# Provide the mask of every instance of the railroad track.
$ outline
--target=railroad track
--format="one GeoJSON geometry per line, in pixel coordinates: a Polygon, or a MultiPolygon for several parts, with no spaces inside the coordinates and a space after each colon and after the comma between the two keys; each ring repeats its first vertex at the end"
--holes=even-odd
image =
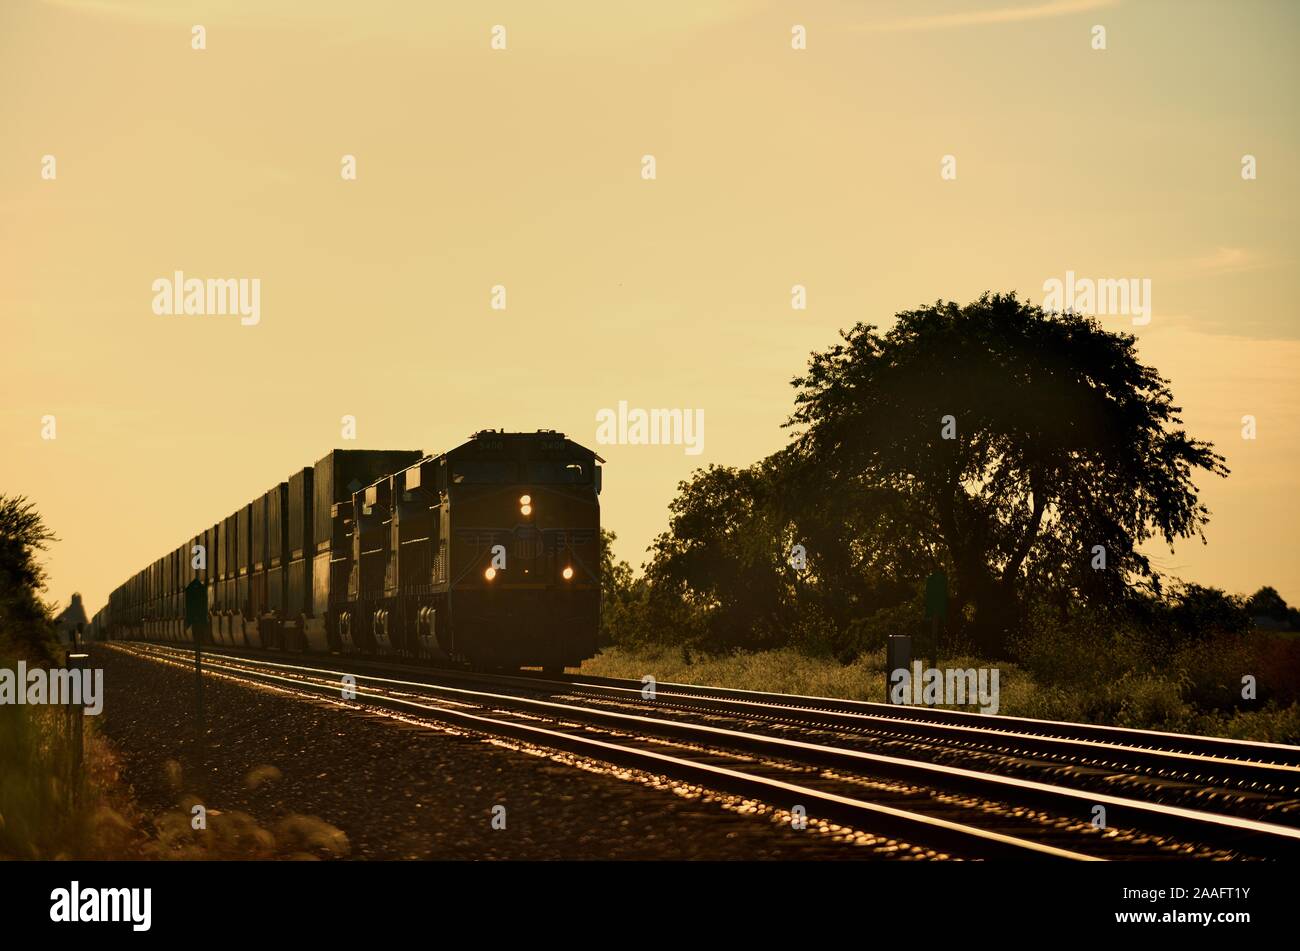
{"type": "Polygon", "coordinates": [[[1230,739],[872,703],[658,683],[652,701],[644,701],[640,682],[580,679],[569,681],[565,691],[577,696],[626,704],[640,701],[656,708],[735,718],[774,726],[789,735],[819,734],[835,745],[885,750],[901,756],[956,763],[978,759],[983,768],[1027,778],[1050,778],[1053,783],[1106,792],[1122,788],[1178,806],[1212,801],[1254,818],[1300,826],[1300,747],[1230,739]]]}
{"type": "MultiPolygon", "coordinates": [[[[1281,791],[1300,785],[1300,767],[1282,761],[1300,750],[1281,746],[1269,760],[1251,743],[1252,761],[1227,755],[1233,740],[1216,744],[1214,755],[1018,732],[1028,720],[1007,731],[968,721],[939,722],[948,711],[907,711],[931,716],[885,717],[871,704],[661,684],[652,701],[642,697],[640,683],[461,674],[363,663],[295,663],[223,650],[205,654],[205,669],[214,674],[340,701],[344,674],[355,677],[355,704],[611,763],[757,801],[791,814],[800,806],[808,815],[939,854],[970,858],[1025,856],[1062,858],[1281,857],[1300,855],[1300,829],[1214,810],[1194,809],[949,764],[870,752],[837,742],[818,742],[782,735],[798,725],[837,730],[833,738],[880,729],[879,719],[943,733],[950,747],[1010,742],[1022,747],[1051,743],[1081,756],[1080,745],[1105,745],[1101,759],[1142,753],[1146,768],[1181,770],[1183,775],[1232,768],[1237,781],[1281,791]],[[409,679],[417,673],[491,684],[516,691],[487,690],[409,679]],[[538,691],[581,695],[598,703],[532,696],[538,691]],[[1099,806],[1106,812],[1104,830],[1091,824],[1099,806]],[[407,677],[381,676],[378,667],[407,677]]],[[[162,645],[134,645],[125,649],[168,664],[187,665],[193,652],[162,645]]],[[[1156,734],[1158,745],[1173,746],[1171,734],[1156,734]]]]}
{"type": "MultiPolygon", "coordinates": [[[[813,697],[668,683],[657,684],[653,699],[644,699],[642,682],[578,676],[555,677],[491,674],[380,662],[355,658],[312,658],[317,667],[398,674],[495,685],[510,691],[591,699],[619,708],[738,721],[799,739],[817,736],[828,744],[953,765],[978,765],[981,769],[1098,793],[1126,792],[1127,796],[1198,808],[1212,803],[1217,810],[1279,824],[1300,825],[1300,747],[1209,737],[813,697]]],[[[228,655],[262,657],[266,655],[222,649],[228,655]]]]}

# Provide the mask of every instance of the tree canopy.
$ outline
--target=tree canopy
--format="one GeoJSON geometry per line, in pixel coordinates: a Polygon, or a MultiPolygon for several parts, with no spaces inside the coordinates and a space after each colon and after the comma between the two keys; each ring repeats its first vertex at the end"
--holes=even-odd
{"type": "Polygon", "coordinates": [[[1166,379],[1137,359],[1134,337],[1105,331],[1095,319],[1071,313],[1050,314],[1011,295],[986,295],[966,306],[943,302],[899,314],[896,325],[884,335],[862,322],[843,334],[843,343],[813,355],[807,374],[795,380],[797,448],[824,478],[888,493],[912,513],[917,534],[910,542],[951,573],[956,608],[974,608],[972,631],[981,647],[995,652],[1003,648],[1025,585],[1083,600],[1112,599],[1154,572],[1139,546],[1157,534],[1169,542],[1201,532],[1209,513],[1199,500],[1192,476],[1198,471],[1224,476],[1229,471],[1211,445],[1187,435],[1166,379]]]}
{"type": "Polygon", "coordinates": [[[0,633],[9,644],[0,643],[0,651],[11,647],[30,659],[49,660],[52,643],[52,628],[49,608],[39,597],[45,586],[44,570],[37,560],[37,553],[45,549],[48,543],[55,540],[32,503],[22,497],[0,496],[0,633]]]}
{"type": "Polygon", "coordinates": [[[1110,608],[1141,592],[1159,592],[1160,577],[1141,550],[1144,542],[1201,536],[1209,516],[1193,480],[1199,475],[1227,476],[1225,461],[1210,445],[1187,434],[1167,381],[1138,359],[1133,336],[1106,331],[1097,320],[1072,313],[1052,314],[1010,295],[988,294],[964,306],[948,301],[901,313],[888,333],[862,322],[841,333],[842,342],[812,355],[806,373],[796,379],[791,444],[745,470],[711,465],[680,485],[667,530],[652,544],[646,598],[651,609],[703,644],[754,647],[789,641],[789,630],[809,623],[843,631],[911,603],[932,571],[948,573],[951,625],[988,656],[1000,656],[1023,621],[1028,601],[1110,608]],[[791,564],[796,544],[807,554],[805,567],[791,564]]]}

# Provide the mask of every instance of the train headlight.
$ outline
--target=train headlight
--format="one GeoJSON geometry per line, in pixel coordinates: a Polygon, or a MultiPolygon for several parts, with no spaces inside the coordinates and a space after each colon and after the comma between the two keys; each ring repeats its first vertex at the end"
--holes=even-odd
{"type": "Polygon", "coordinates": [[[567,566],[563,569],[562,574],[563,578],[567,581],[572,579],[574,575],[574,571],[571,566],[567,566]]]}
{"type": "Polygon", "coordinates": [[[532,509],[531,505],[525,504],[520,506],[520,511],[523,516],[527,516],[531,515],[532,509]]]}
{"type": "Polygon", "coordinates": [[[520,496],[519,502],[521,515],[526,516],[530,516],[532,511],[531,500],[531,496],[527,494],[520,496]]]}
{"type": "Polygon", "coordinates": [[[494,567],[490,566],[485,570],[484,575],[485,579],[490,582],[496,577],[497,571],[494,567]]]}
{"type": "Polygon", "coordinates": [[[526,494],[521,496],[519,500],[521,506],[530,505],[531,501],[531,496],[526,494]]]}

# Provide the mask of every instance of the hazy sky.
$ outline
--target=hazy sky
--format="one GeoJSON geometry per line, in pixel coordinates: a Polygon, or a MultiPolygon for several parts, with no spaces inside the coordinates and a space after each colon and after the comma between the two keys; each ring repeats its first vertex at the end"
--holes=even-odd
{"type": "Polygon", "coordinates": [[[749,464],[785,443],[794,374],[859,318],[886,325],[900,309],[1013,288],[1037,302],[1051,277],[1150,279],[1152,321],[1106,316],[1103,324],[1138,334],[1142,356],[1169,376],[1191,432],[1218,444],[1234,473],[1201,485],[1213,515],[1207,538],[1155,553],[1185,578],[1246,592],[1268,582],[1300,602],[1300,506],[1293,486],[1300,461],[1300,316],[1297,312],[1298,9],[1296,3],[986,0],[982,2],[450,3],[131,0],[3,0],[0,9],[0,298],[4,335],[0,492],[30,496],[61,539],[48,560],[53,599],[81,590],[92,612],[124,577],[334,446],[447,450],[478,428],[561,429],[606,457],[603,522],[619,534],[618,555],[639,564],[679,480],[704,463],[749,464]],[[694,457],[678,446],[595,446],[596,412],[619,404],[705,410],[705,451],[694,457]],[[189,277],[260,279],[260,320],[154,314],[152,282],[179,269],[189,277]],[[340,440],[342,415],[357,417],[357,442],[340,440]],[[791,309],[792,285],[806,285],[808,309],[791,309]],[[1242,156],[1256,156],[1257,179],[1242,180],[1242,156]],[[1245,414],[1257,417],[1257,439],[1240,436],[1245,414]],[[506,27],[507,50],[490,48],[496,24],[506,27]],[[192,25],[206,28],[206,50],[192,49],[192,25]],[[355,155],[357,179],[342,178],[342,156],[355,155]],[[791,49],[794,25],[806,27],[806,50],[791,49]],[[490,307],[496,284],[506,286],[506,310],[490,307]],[[956,179],[941,178],[943,156],[956,158],[956,179]],[[654,155],[656,178],[643,179],[642,156],[654,155]],[[56,439],[41,438],[45,416],[55,416],[56,439]],[[1094,50],[1094,25],[1105,26],[1106,50],[1094,50]]]}

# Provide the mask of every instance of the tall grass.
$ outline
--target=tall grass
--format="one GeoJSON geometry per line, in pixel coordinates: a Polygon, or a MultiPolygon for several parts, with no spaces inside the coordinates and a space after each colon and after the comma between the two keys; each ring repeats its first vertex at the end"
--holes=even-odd
{"type": "Polygon", "coordinates": [[[12,858],[45,859],[79,856],[83,851],[86,827],[85,810],[77,807],[76,790],[83,777],[74,774],[72,719],[67,707],[5,705],[0,707],[0,856],[12,858]]]}
{"type": "MultiPolygon", "coordinates": [[[[1110,637],[1085,637],[1069,631],[1049,633],[1021,646],[1019,663],[992,662],[973,656],[940,656],[939,666],[964,669],[996,666],[999,670],[999,714],[1221,736],[1270,742],[1300,744],[1300,641],[1259,633],[1215,638],[1163,654],[1149,650],[1132,632],[1119,631],[1110,637]],[[1250,674],[1258,683],[1258,699],[1242,698],[1242,677],[1250,674]]],[[[640,649],[608,648],[581,666],[583,674],[640,680],[649,674],[659,683],[673,682],[881,702],[886,698],[885,651],[865,652],[846,665],[828,656],[811,656],[790,648],[707,656],[678,647],[648,647],[640,649]]]]}
{"type": "MultiPolygon", "coordinates": [[[[95,719],[64,705],[0,704],[0,859],[138,858],[142,821],[133,808],[128,787],[123,783],[116,755],[95,725],[95,719]],[[77,728],[80,719],[81,753],[77,755],[77,728]]],[[[16,663],[0,659],[0,667],[16,668],[16,663]]],[[[28,669],[42,662],[28,656],[28,669]]]]}

